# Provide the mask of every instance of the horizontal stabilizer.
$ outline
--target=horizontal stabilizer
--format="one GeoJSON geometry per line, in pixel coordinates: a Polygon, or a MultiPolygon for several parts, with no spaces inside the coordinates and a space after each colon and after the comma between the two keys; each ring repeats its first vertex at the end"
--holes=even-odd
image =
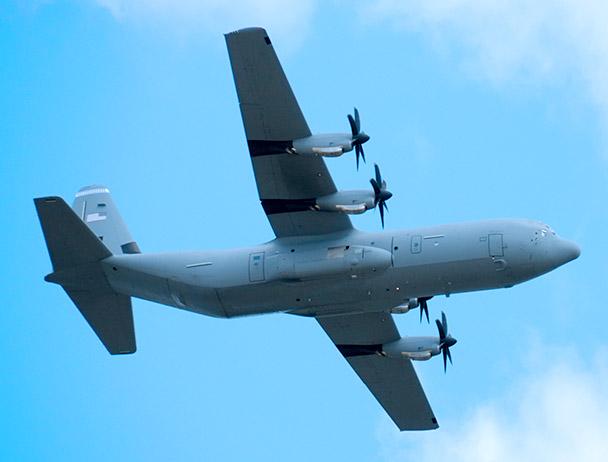
{"type": "Polygon", "coordinates": [[[131,300],[129,296],[121,295],[108,290],[108,292],[65,289],[67,293],[111,355],[128,354],[136,352],[136,345],[131,300]]]}
{"type": "Polygon", "coordinates": [[[116,293],[108,282],[101,265],[100,261],[112,255],[110,251],[93,232],[60,197],[46,197],[34,199],[40,221],[54,271],[45,277],[45,281],[57,283],[61,285],[104,345],[111,354],[120,354],[135,353],[136,346],[131,301],[130,297],[116,293]]]}
{"type": "Polygon", "coordinates": [[[112,255],[108,249],[75,213],[67,203],[60,197],[44,197],[34,199],[35,204],[53,267],[55,271],[67,269],[102,260],[112,255]]]}

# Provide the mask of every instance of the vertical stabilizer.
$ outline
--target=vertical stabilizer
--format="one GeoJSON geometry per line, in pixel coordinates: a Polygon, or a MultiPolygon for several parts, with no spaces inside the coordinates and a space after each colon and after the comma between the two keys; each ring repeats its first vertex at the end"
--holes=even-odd
{"type": "Polygon", "coordinates": [[[133,240],[127,227],[119,213],[110,194],[109,189],[103,186],[97,185],[83,187],[77,194],[72,207],[75,212],[114,255],[140,253],[137,243],[133,240]]]}

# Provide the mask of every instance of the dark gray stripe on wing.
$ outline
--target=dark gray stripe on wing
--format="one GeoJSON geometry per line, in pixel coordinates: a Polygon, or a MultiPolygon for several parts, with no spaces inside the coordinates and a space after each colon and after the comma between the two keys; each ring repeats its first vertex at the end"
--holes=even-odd
{"type": "Polygon", "coordinates": [[[307,198],[305,199],[262,199],[261,202],[263,208],[266,214],[269,215],[284,213],[298,212],[314,210],[316,202],[316,198],[307,198]]]}
{"type": "Polygon", "coordinates": [[[248,146],[251,157],[255,157],[269,155],[283,154],[287,153],[289,149],[293,147],[293,142],[290,140],[286,141],[276,140],[248,140],[248,146]]]}
{"type": "Polygon", "coordinates": [[[344,357],[362,356],[373,355],[381,354],[382,350],[382,344],[363,345],[341,344],[337,344],[336,346],[340,352],[344,357]]]}

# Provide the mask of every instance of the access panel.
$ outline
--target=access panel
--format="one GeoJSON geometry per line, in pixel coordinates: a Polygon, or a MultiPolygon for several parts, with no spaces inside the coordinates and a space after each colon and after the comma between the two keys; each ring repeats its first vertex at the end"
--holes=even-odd
{"type": "Polygon", "coordinates": [[[504,256],[503,235],[501,234],[489,234],[488,238],[489,254],[492,257],[500,257],[504,256]]]}
{"type": "Polygon", "coordinates": [[[264,281],[265,277],[264,270],[264,252],[259,252],[250,254],[249,259],[249,278],[250,282],[255,282],[264,281]]]}

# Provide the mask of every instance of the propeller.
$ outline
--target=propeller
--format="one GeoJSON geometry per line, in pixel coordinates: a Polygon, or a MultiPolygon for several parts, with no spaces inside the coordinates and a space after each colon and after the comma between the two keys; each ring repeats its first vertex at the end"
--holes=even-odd
{"type": "Polygon", "coordinates": [[[422,319],[423,313],[426,315],[427,323],[430,323],[429,316],[428,306],[427,301],[434,297],[430,296],[428,297],[421,297],[418,299],[420,307],[420,322],[422,322],[422,319]]]}
{"type": "Polygon", "coordinates": [[[382,178],[379,168],[377,164],[375,164],[375,178],[370,179],[370,182],[373,188],[375,197],[374,198],[374,206],[379,208],[382,226],[384,229],[384,210],[388,210],[387,206],[386,201],[391,198],[393,194],[386,189],[386,182],[382,178]]]}
{"type": "Polygon", "coordinates": [[[348,120],[351,128],[352,136],[351,143],[353,147],[354,145],[356,155],[357,171],[359,168],[359,157],[361,157],[365,163],[365,157],[362,145],[370,139],[370,138],[366,133],[361,131],[361,126],[359,113],[357,109],[358,108],[354,108],[354,117],[348,113],[348,120]]]}
{"type": "Polygon", "coordinates": [[[439,346],[442,352],[444,365],[444,373],[447,369],[447,359],[449,359],[451,365],[452,364],[452,360],[449,348],[458,342],[448,332],[448,328],[447,319],[444,312],[442,312],[442,320],[437,319],[436,322],[439,333],[439,346]]]}

